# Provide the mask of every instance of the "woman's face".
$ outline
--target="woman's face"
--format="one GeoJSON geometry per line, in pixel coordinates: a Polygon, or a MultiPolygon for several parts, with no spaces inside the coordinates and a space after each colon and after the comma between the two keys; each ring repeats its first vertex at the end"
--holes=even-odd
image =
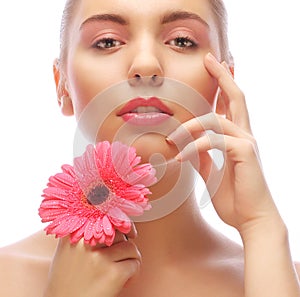
{"type": "MultiPolygon", "coordinates": [[[[95,96],[105,89],[119,82],[134,79],[135,77],[156,76],[174,79],[190,86],[204,96],[210,105],[213,105],[217,89],[217,83],[208,73],[203,64],[203,58],[209,51],[220,58],[218,35],[208,0],[149,0],[141,2],[140,0],[111,0],[107,1],[81,0],[73,17],[68,44],[67,60],[65,66],[66,88],[72,100],[75,115],[78,119],[82,111],[95,96]]],[[[124,123],[123,118],[118,115],[119,109],[112,111],[101,128],[101,138],[111,138],[124,123]]],[[[192,117],[191,113],[184,109],[185,97],[179,104],[171,102],[164,102],[171,112],[173,117],[178,121],[183,122],[192,117]]],[[[150,139],[152,147],[155,140],[150,139]]],[[[142,146],[145,150],[145,141],[142,146]]]]}

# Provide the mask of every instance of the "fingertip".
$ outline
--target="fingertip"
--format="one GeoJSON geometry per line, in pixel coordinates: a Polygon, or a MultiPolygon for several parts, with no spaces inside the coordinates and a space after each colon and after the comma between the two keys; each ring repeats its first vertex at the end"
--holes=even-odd
{"type": "Polygon", "coordinates": [[[178,154],[173,158],[177,161],[180,162],[182,162],[183,161],[182,154],[180,153],[178,154]]]}
{"type": "Polygon", "coordinates": [[[208,72],[214,77],[218,76],[221,65],[221,64],[213,54],[209,52],[209,54],[208,52],[204,58],[204,64],[208,72]]]}
{"type": "Polygon", "coordinates": [[[135,258],[137,259],[132,259],[131,262],[131,269],[130,269],[131,271],[129,273],[129,278],[130,278],[134,275],[139,273],[141,266],[142,262],[141,264],[141,259],[139,259],[135,258]]]}
{"type": "Polygon", "coordinates": [[[208,52],[206,56],[206,57],[209,61],[216,62],[217,62],[217,60],[215,56],[210,52],[208,52]]]}
{"type": "Polygon", "coordinates": [[[225,69],[229,70],[228,65],[226,62],[227,61],[222,61],[221,63],[223,67],[224,65],[225,69]]]}
{"type": "Polygon", "coordinates": [[[168,144],[172,145],[176,144],[175,143],[171,138],[167,136],[165,139],[168,144]]]}
{"type": "Polygon", "coordinates": [[[223,61],[221,64],[225,69],[229,75],[233,78],[234,78],[234,66],[229,66],[226,61],[223,61]]]}
{"type": "Polygon", "coordinates": [[[129,233],[127,234],[126,235],[127,238],[129,238],[133,239],[137,237],[137,230],[135,225],[134,222],[131,222],[131,229],[129,233]]]}

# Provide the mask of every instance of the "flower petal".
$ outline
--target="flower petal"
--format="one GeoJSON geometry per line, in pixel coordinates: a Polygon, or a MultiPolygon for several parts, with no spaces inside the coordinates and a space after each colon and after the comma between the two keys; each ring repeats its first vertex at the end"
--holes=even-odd
{"type": "Polygon", "coordinates": [[[83,155],[74,159],[74,166],[62,165],[62,172],[50,177],[46,188],[43,192],[43,200],[39,209],[39,214],[43,222],[51,222],[45,229],[48,234],[54,234],[58,237],[70,236],[71,243],[75,243],[84,238],[84,242],[93,246],[98,243],[113,244],[116,229],[127,234],[131,228],[131,221],[128,216],[142,214],[144,210],[149,209],[151,206],[146,196],[151,193],[147,186],[156,182],[155,171],[150,164],[138,165],[141,159],[136,154],[135,148],[127,146],[119,142],[110,143],[105,141],[94,145],[88,145],[83,155]],[[106,186],[109,191],[108,199],[95,206],[89,203],[86,197],[99,183],[106,186]]]}
{"type": "Polygon", "coordinates": [[[112,236],[114,232],[113,229],[113,228],[109,219],[106,215],[103,218],[103,229],[104,233],[108,236],[112,236]]]}
{"type": "Polygon", "coordinates": [[[140,205],[128,200],[125,200],[125,198],[120,206],[119,206],[121,210],[130,216],[137,216],[143,214],[144,210],[140,205]]]}
{"type": "Polygon", "coordinates": [[[102,218],[100,217],[99,216],[94,225],[94,227],[93,234],[95,238],[100,239],[103,234],[104,233],[103,228],[102,218]]]}
{"type": "Polygon", "coordinates": [[[87,218],[83,217],[85,218],[81,218],[81,223],[79,228],[75,231],[70,234],[70,239],[71,243],[76,243],[82,238],[83,238],[84,235],[84,231],[86,226],[87,218]]]}
{"type": "Polygon", "coordinates": [[[89,241],[93,236],[94,226],[94,222],[90,220],[88,220],[85,227],[84,234],[84,240],[89,241]]]}
{"type": "Polygon", "coordinates": [[[118,207],[114,207],[114,208],[109,209],[108,213],[110,217],[111,220],[115,220],[123,222],[125,221],[130,222],[130,218],[118,207]]]}
{"type": "Polygon", "coordinates": [[[104,242],[107,246],[111,246],[113,243],[115,237],[115,233],[114,232],[112,236],[106,236],[104,240],[104,242]]]}

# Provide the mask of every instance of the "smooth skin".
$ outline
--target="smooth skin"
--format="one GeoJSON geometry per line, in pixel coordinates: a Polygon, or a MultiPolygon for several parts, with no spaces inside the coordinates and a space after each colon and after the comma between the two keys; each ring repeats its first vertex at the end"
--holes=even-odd
{"type": "MultiPolygon", "coordinates": [[[[209,226],[201,216],[197,206],[196,193],[192,194],[177,210],[158,220],[136,224],[128,239],[119,233],[112,247],[99,246],[92,248],[81,243],[70,245],[67,238],[58,241],[40,232],[25,240],[1,250],[0,296],[91,297],[101,296],[160,297],[170,296],[275,297],[300,297],[298,267],[291,260],[287,230],[274,203],[263,174],[256,144],[252,134],[244,95],[234,81],[227,65],[221,58],[215,24],[207,1],[179,0],[147,1],[147,5],[141,6],[139,0],[117,0],[105,1],[83,0],[78,9],[71,26],[67,60],[64,68],[54,67],[59,100],[64,92],[71,100],[59,103],[64,114],[74,114],[78,118],[84,108],[94,96],[112,84],[139,76],[150,76],[155,75],[173,78],[189,85],[204,95],[212,106],[217,90],[221,90],[217,107],[218,126],[211,114],[196,118],[180,106],[170,102],[166,103],[185,128],[181,126],[167,137],[146,135],[134,144],[139,154],[146,160],[152,152],[161,152],[170,157],[176,157],[179,164],[190,157],[195,148],[201,159],[200,175],[206,180],[212,163],[207,151],[212,148],[222,149],[226,159],[226,171],[220,186],[212,201],[216,211],[224,222],[236,228],[243,241],[243,248],[209,226]],[[198,15],[208,24],[209,30],[189,19],[180,19],[162,24],[161,20],[172,12],[184,10],[198,15]],[[110,21],[93,23],[91,27],[82,26],[85,20],[100,12],[121,16],[126,21],[126,25],[110,21]],[[179,153],[176,148],[176,141],[181,138],[183,130],[188,130],[196,138],[179,153]],[[101,41],[98,45],[103,46],[103,37],[117,40],[110,49],[95,49],[92,45],[99,36],[101,41]],[[176,38],[188,36],[199,45],[192,47],[188,40],[183,44],[176,38]],[[147,142],[151,143],[151,151],[142,150],[147,142]],[[215,131],[213,135],[202,134],[207,129],[215,131]]],[[[116,111],[112,112],[101,128],[99,140],[115,134],[123,123],[116,111]]],[[[167,172],[166,177],[171,183],[160,182],[153,189],[152,200],[172,187],[172,175],[167,172]]]]}

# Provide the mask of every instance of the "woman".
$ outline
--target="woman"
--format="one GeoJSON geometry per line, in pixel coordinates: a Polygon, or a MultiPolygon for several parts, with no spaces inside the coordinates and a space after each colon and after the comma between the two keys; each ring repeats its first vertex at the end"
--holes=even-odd
{"type": "MultiPolygon", "coordinates": [[[[97,95],[112,86],[124,81],[133,89],[146,82],[153,85],[158,90],[168,84],[170,79],[188,86],[200,93],[212,109],[216,108],[216,115],[206,114],[198,116],[198,112],[186,107],[187,98],[167,101],[161,100],[168,111],[169,117],[183,124],[166,136],[158,133],[144,133],[132,143],[145,162],[155,153],[160,153],[168,160],[175,160],[158,183],[151,188],[152,194],[149,198],[154,201],[171,191],[178,179],[181,167],[185,160],[193,158],[193,164],[200,172],[204,180],[208,182],[212,164],[207,151],[213,148],[222,150],[226,159],[224,175],[217,189],[208,188],[213,195],[212,203],[221,219],[238,230],[244,243],[242,248],[214,230],[204,221],[198,209],[194,191],[183,199],[183,203],[173,211],[154,220],[136,222],[127,238],[121,234],[117,235],[114,244],[110,247],[99,246],[92,248],[80,242],[71,246],[67,238],[57,241],[41,232],[1,253],[1,295],[6,296],[122,296],[203,296],[300,296],[299,283],[295,266],[291,260],[286,227],[273,201],[262,172],[255,142],[252,135],[244,96],[232,78],[233,67],[226,36],[226,17],[221,1],[203,0],[181,0],[147,1],[147,5],[141,6],[140,1],[113,0],[109,1],[75,0],[67,2],[63,20],[61,56],[54,66],[54,74],[57,87],[58,100],[63,114],[76,116],[79,122],[83,113],[97,95]],[[189,136],[189,143],[180,144],[187,132],[189,136]],[[215,134],[203,134],[204,130],[213,130],[215,134]],[[21,249],[23,257],[16,256],[21,249]]],[[[126,101],[118,108],[112,109],[101,125],[96,137],[97,141],[105,139],[112,141],[124,125],[124,108],[126,101]]],[[[145,119],[147,110],[140,113],[136,105],[133,112],[138,127],[145,119]]]]}

